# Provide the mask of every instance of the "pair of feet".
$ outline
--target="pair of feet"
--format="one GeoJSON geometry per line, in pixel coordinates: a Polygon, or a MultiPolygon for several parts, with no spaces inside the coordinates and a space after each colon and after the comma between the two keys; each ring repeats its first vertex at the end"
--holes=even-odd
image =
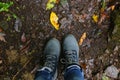
{"type": "MultiPolygon", "coordinates": [[[[44,53],[46,58],[44,66],[45,67],[49,68],[49,71],[50,69],[52,75],[54,79],[56,78],[57,68],[60,54],[61,48],[60,44],[58,40],[54,38],[50,39],[52,40],[49,40],[45,48],[44,53]]],[[[65,62],[66,62],[65,64],[66,68],[71,65],[78,65],[79,63],[79,49],[77,41],[73,35],[70,34],[65,37],[62,45],[63,51],[64,54],[63,54],[65,58],[65,62]]]]}

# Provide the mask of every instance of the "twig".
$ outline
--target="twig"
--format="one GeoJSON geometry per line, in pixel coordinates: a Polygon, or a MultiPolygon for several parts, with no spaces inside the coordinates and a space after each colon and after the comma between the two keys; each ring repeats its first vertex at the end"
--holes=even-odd
{"type": "Polygon", "coordinates": [[[39,67],[37,64],[34,69],[29,73],[33,74],[36,70],[37,72],[37,70],[39,67]]]}
{"type": "Polygon", "coordinates": [[[16,76],[26,67],[29,62],[30,62],[32,58],[30,58],[30,60],[28,60],[20,70],[13,76],[12,80],[15,80],[16,76]]]}

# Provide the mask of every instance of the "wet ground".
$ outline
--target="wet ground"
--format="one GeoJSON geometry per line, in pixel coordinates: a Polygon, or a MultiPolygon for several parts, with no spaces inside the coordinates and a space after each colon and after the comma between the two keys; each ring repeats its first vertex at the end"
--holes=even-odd
{"type": "MultiPolygon", "coordinates": [[[[5,36],[6,42],[0,42],[0,76],[1,80],[33,80],[34,76],[35,73],[37,68],[42,67],[44,60],[43,52],[45,44],[50,38],[54,37],[58,39],[62,43],[64,36],[70,33],[74,35],[76,38],[78,42],[83,33],[86,32],[87,36],[86,38],[80,46],[80,63],[84,70],[86,79],[100,80],[101,78],[100,76],[109,65],[114,65],[118,68],[120,69],[119,58],[120,47],[119,43],[109,42],[108,30],[110,29],[110,19],[109,17],[104,20],[99,24],[95,22],[91,17],[95,14],[100,15],[101,0],[70,0],[66,2],[64,3],[66,4],[58,3],[53,9],[49,10],[45,10],[46,6],[47,0],[12,0],[15,4],[9,9],[18,16],[18,19],[10,19],[12,20],[6,22],[6,16],[10,14],[8,13],[4,13],[0,14],[0,22],[6,26],[8,26],[3,28],[3,33],[7,34],[5,36]],[[59,30],[55,30],[55,29],[51,24],[49,19],[50,17],[50,12],[53,11],[58,15],[59,19],[60,28],[59,30]]],[[[63,66],[59,67],[60,71],[59,75],[58,80],[63,80],[62,78],[62,74],[63,66]]],[[[110,11],[108,11],[107,15],[110,16],[110,11]]],[[[1,0],[4,1],[11,1],[9,0],[1,0]]],[[[108,2],[105,3],[109,4],[108,2]]]]}

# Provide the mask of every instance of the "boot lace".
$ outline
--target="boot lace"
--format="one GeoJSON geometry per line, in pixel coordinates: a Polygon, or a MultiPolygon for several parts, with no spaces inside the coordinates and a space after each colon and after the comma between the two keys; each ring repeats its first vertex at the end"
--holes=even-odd
{"type": "Polygon", "coordinates": [[[56,66],[57,58],[57,56],[55,55],[47,55],[46,57],[45,66],[50,68],[54,71],[56,66]]]}
{"type": "Polygon", "coordinates": [[[65,56],[65,58],[61,59],[61,63],[65,64],[78,63],[78,56],[76,51],[74,50],[70,51],[66,51],[64,52],[65,56]]]}

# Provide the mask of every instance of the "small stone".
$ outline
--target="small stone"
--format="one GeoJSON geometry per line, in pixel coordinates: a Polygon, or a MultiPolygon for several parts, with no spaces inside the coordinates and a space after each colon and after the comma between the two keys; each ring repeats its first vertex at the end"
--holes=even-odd
{"type": "Polygon", "coordinates": [[[22,22],[21,19],[17,18],[15,22],[14,27],[15,31],[20,32],[22,26],[22,22]]]}
{"type": "Polygon", "coordinates": [[[119,48],[117,45],[114,49],[115,53],[116,52],[120,49],[119,48]]]}
{"type": "Polygon", "coordinates": [[[110,77],[113,78],[115,78],[115,80],[118,76],[119,70],[113,65],[110,66],[105,70],[105,74],[110,77]]]}
{"type": "Polygon", "coordinates": [[[107,49],[106,48],[105,53],[109,54],[111,52],[107,49]]]}

